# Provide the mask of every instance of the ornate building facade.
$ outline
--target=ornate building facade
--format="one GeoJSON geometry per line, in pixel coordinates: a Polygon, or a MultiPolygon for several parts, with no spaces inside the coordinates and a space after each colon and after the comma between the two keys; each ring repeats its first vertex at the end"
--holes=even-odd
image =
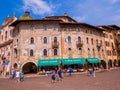
{"type": "MultiPolygon", "coordinates": [[[[13,41],[12,32],[14,28],[15,27],[9,26],[9,25],[17,19],[15,16],[11,17],[8,16],[2,25],[0,32],[0,58],[2,60],[0,61],[2,65],[2,62],[1,61],[7,59],[8,60],[11,62],[12,62],[12,57],[13,51],[12,53],[13,44],[12,46],[13,41]]],[[[10,70],[10,66],[9,66],[5,68],[5,72],[10,70]]]]}
{"type": "MultiPolygon", "coordinates": [[[[116,53],[114,56],[110,56],[105,52],[112,51],[112,48],[108,48],[107,46],[108,44],[106,43],[110,42],[110,44],[114,46],[114,42],[112,38],[111,40],[112,35],[109,40],[104,37],[106,30],[102,27],[97,27],[84,23],[80,23],[65,14],[62,16],[52,16],[46,17],[42,19],[33,19],[28,11],[26,11],[24,16],[22,16],[17,20],[12,23],[9,27],[14,27],[12,31],[12,40],[10,44],[9,42],[9,46],[11,58],[8,58],[8,56],[4,56],[11,60],[11,67],[16,68],[16,67],[21,69],[25,71],[26,72],[30,72],[30,70],[34,69],[36,73],[37,69],[37,66],[41,65],[42,66],[43,64],[47,66],[51,65],[50,64],[54,66],[55,65],[48,61],[52,61],[54,62],[58,60],[58,62],[56,62],[56,65],[61,64],[63,59],[70,60],[74,63],[75,60],[76,59],[81,59],[81,63],[75,63],[76,64],[85,64],[87,58],[89,63],[91,63],[91,61],[89,62],[89,59],[101,60],[107,64],[109,59],[115,60],[114,59],[118,60],[117,59],[116,53]],[[40,62],[43,61],[47,61],[48,63],[47,65],[46,62],[40,62]],[[85,62],[82,61],[83,57],[85,62]]],[[[4,55],[3,48],[5,46],[3,42],[1,42],[0,47],[1,56],[4,55]]],[[[7,38],[8,36],[3,36],[3,31],[4,31],[4,35],[6,35],[5,30],[1,30],[2,31],[0,36],[7,38]]],[[[107,32],[110,37],[111,33],[112,32],[107,32]]]]}

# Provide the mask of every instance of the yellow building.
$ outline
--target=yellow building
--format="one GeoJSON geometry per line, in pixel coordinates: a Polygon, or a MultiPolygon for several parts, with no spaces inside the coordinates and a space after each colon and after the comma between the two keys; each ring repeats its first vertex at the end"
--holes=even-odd
{"type": "Polygon", "coordinates": [[[116,63],[118,59],[117,56],[116,45],[115,41],[115,37],[116,29],[113,28],[109,26],[100,26],[98,27],[104,29],[104,32],[103,32],[105,35],[105,44],[107,56],[107,63],[109,67],[111,67],[115,66],[114,63],[115,61],[116,63]]]}

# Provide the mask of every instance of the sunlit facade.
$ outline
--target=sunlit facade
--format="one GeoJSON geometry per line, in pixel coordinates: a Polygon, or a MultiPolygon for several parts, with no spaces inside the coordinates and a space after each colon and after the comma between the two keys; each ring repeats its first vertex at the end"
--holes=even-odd
{"type": "Polygon", "coordinates": [[[49,16],[42,19],[34,19],[31,17],[29,12],[27,11],[24,16],[22,16],[11,24],[12,23],[8,24],[9,29],[3,30],[1,30],[0,38],[1,40],[0,44],[0,48],[1,60],[3,56],[11,61],[11,68],[16,68],[16,67],[21,69],[25,72],[29,72],[33,67],[36,71],[34,72],[37,72],[38,61],[41,60],[58,60],[58,58],[61,64],[63,58],[64,59],[72,59],[77,58],[79,59],[84,58],[86,62],[87,57],[88,58],[97,58],[107,64],[109,59],[113,60],[116,59],[117,61],[117,55],[108,55],[108,51],[112,52],[113,48],[111,45],[111,48],[107,47],[107,42],[114,46],[114,39],[113,41],[112,36],[111,32],[106,32],[105,28],[97,27],[84,23],[80,23],[65,14],[62,16],[49,16]],[[110,38],[106,38],[105,34],[109,34],[110,38]],[[10,34],[6,34],[6,30],[10,31],[8,33],[10,34]],[[8,39],[8,44],[4,44],[5,41],[6,43],[8,39]],[[11,33],[10,29],[11,30],[13,31],[11,33]],[[10,57],[8,57],[9,55],[10,52],[10,57]],[[12,37],[8,36],[11,35],[12,37]]]}

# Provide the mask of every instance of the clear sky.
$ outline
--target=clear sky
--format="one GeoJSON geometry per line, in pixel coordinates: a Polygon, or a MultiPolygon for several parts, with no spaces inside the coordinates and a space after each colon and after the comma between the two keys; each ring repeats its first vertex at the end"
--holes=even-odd
{"type": "Polygon", "coordinates": [[[31,16],[34,18],[42,18],[46,16],[55,15],[62,15],[66,12],[69,16],[73,18],[79,22],[84,22],[93,25],[106,25],[115,24],[120,26],[120,0],[0,0],[0,26],[1,26],[3,22],[8,15],[11,17],[16,13],[16,16],[19,18],[22,14],[23,16],[26,9],[27,11],[27,9],[31,12],[31,16]]]}

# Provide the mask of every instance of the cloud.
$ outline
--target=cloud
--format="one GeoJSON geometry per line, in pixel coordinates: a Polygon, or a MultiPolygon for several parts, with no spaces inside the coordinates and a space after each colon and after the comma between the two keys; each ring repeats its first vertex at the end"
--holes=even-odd
{"type": "Polygon", "coordinates": [[[80,22],[85,21],[85,19],[88,17],[84,16],[75,16],[73,17],[76,21],[80,22]]]}
{"type": "Polygon", "coordinates": [[[40,15],[48,14],[52,14],[53,12],[54,6],[52,4],[48,4],[48,3],[42,0],[23,0],[23,7],[21,7],[25,10],[27,10],[27,9],[33,12],[33,14],[40,15]]]}
{"type": "Polygon", "coordinates": [[[111,20],[116,22],[120,22],[120,16],[118,15],[111,17],[111,20]]]}
{"type": "Polygon", "coordinates": [[[112,4],[114,4],[118,2],[120,0],[106,0],[112,4]]]}

